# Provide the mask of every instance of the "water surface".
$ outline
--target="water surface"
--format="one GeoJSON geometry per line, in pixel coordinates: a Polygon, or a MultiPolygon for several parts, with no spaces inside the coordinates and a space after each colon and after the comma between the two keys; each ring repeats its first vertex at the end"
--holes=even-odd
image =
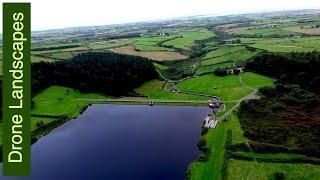
{"type": "Polygon", "coordinates": [[[184,173],[191,162],[197,158],[200,153],[196,145],[201,135],[201,126],[205,117],[209,112],[209,108],[205,107],[175,106],[155,106],[131,105],[112,105],[100,104],[90,106],[83,114],[76,119],[68,122],[54,130],[46,136],[37,141],[32,147],[32,176],[28,178],[8,178],[0,177],[0,179],[34,179],[39,180],[64,179],[91,180],[95,179],[128,180],[136,179],[143,180],[157,179],[166,180],[184,179],[184,173]]]}

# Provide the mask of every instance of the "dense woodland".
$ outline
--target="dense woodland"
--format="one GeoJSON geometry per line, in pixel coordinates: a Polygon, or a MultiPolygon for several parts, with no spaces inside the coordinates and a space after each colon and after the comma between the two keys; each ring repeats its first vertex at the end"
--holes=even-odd
{"type": "Polygon", "coordinates": [[[276,88],[269,87],[260,89],[261,99],[248,101],[241,104],[238,114],[245,136],[252,140],[260,142],[282,145],[289,147],[298,148],[305,153],[319,156],[320,152],[320,111],[319,100],[315,94],[302,89],[295,85],[277,85],[276,88]]]}
{"type": "Polygon", "coordinates": [[[300,85],[304,89],[308,89],[316,93],[320,93],[320,52],[316,52],[304,53],[300,53],[278,54],[263,54],[256,57],[245,66],[247,70],[255,72],[269,76],[279,79],[279,83],[292,84],[296,84],[300,85]]]}
{"type": "Polygon", "coordinates": [[[86,53],[80,54],[67,61],[58,61],[54,63],[42,62],[32,64],[32,94],[35,95],[46,88],[53,85],[59,85],[74,88],[86,92],[96,92],[116,96],[123,95],[127,95],[133,88],[137,87],[143,83],[152,79],[157,78],[157,74],[151,61],[145,58],[135,56],[121,55],[110,52],[90,52],[86,53]]]}
{"type": "Polygon", "coordinates": [[[310,53],[271,54],[264,54],[256,57],[245,66],[248,70],[274,77],[278,79],[275,87],[267,87],[259,89],[260,99],[246,101],[241,104],[238,114],[245,136],[254,141],[265,143],[269,143],[293,148],[297,148],[301,152],[312,155],[319,156],[320,152],[320,97],[319,91],[320,75],[320,55],[317,51],[310,53]]]}

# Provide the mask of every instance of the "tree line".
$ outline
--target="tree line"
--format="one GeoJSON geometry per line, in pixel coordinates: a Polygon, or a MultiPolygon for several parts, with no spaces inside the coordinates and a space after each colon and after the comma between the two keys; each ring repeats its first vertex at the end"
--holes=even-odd
{"type": "Polygon", "coordinates": [[[275,54],[265,53],[255,57],[250,61],[246,65],[246,70],[251,71],[273,77],[277,78],[279,83],[288,84],[297,84],[301,86],[301,88],[310,90],[317,93],[320,93],[320,52],[315,51],[313,52],[303,53],[299,53],[295,52],[284,54],[275,54]]]}
{"type": "Polygon", "coordinates": [[[139,86],[143,83],[152,79],[157,78],[157,73],[151,61],[146,58],[135,56],[117,54],[110,52],[89,52],[80,54],[66,61],[48,62],[40,62],[32,64],[32,94],[33,96],[50,86],[57,85],[78,89],[85,92],[96,92],[115,96],[126,95],[134,88],[139,86]]]}

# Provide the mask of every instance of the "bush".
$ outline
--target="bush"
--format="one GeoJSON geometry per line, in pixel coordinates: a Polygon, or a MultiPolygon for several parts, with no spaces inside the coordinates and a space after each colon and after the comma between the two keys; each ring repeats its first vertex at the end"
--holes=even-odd
{"type": "Polygon", "coordinates": [[[204,127],[203,126],[201,133],[202,136],[208,133],[209,129],[210,128],[204,127]]]}
{"type": "Polygon", "coordinates": [[[276,172],[275,175],[275,179],[278,180],[284,180],[285,178],[285,176],[283,172],[276,172]]]}
{"type": "Polygon", "coordinates": [[[36,124],[37,127],[40,127],[44,125],[44,122],[42,121],[38,121],[36,124]]]}
{"type": "Polygon", "coordinates": [[[225,69],[217,68],[214,72],[215,75],[220,76],[227,76],[228,74],[227,70],[225,69]]]}
{"type": "Polygon", "coordinates": [[[200,150],[204,152],[205,153],[209,152],[208,151],[208,148],[206,147],[207,143],[205,138],[201,138],[198,143],[197,145],[199,149],[200,150]]]}

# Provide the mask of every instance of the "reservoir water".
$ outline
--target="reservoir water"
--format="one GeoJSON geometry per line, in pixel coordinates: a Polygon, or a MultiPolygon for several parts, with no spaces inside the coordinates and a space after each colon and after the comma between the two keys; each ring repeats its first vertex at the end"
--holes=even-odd
{"type": "Polygon", "coordinates": [[[114,105],[100,104],[90,106],[81,116],[62,125],[35,143],[32,147],[32,176],[25,178],[20,177],[8,178],[0,177],[0,179],[14,179],[57,180],[55,179],[82,180],[106,179],[115,180],[180,180],[184,179],[184,174],[191,162],[197,159],[200,153],[196,145],[201,135],[201,126],[205,117],[211,110],[206,107],[176,106],[156,106],[134,105],[114,105]]]}

